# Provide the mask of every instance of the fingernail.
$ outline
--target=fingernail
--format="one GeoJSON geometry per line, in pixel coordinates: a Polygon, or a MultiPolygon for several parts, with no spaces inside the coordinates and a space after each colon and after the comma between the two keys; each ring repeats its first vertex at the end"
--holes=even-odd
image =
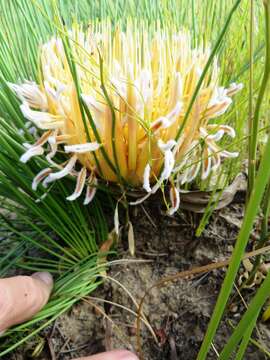
{"type": "Polygon", "coordinates": [[[51,286],[53,285],[53,279],[52,275],[48,272],[37,272],[33,274],[32,273],[32,278],[33,277],[40,280],[46,284],[46,285],[51,286]]]}

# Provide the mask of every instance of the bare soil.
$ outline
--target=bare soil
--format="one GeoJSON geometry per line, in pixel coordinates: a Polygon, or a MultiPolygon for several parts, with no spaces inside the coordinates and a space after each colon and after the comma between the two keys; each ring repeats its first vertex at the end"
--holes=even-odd
{"type": "MultiPolygon", "coordinates": [[[[118,258],[129,259],[123,264],[113,266],[107,274],[116,281],[108,281],[87,299],[78,303],[70,312],[62,316],[40,336],[45,340],[44,350],[36,359],[43,360],[53,359],[66,360],[116,348],[126,348],[137,352],[136,317],[129,310],[136,311],[136,306],[127,291],[131,293],[138,304],[146,290],[163,278],[182,271],[225,259],[231,255],[232,247],[235,242],[243,216],[243,206],[240,198],[226,208],[214,213],[201,237],[197,238],[194,233],[202,216],[186,212],[173,218],[164,216],[161,209],[152,203],[134,209],[131,218],[134,228],[136,247],[136,257],[131,257],[128,250],[127,240],[124,236],[119,244],[118,258]],[[151,261],[139,262],[139,259],[151,261]],[[117,282],[121,283],[122,287],[117,282]]],[[[144,300],[143,311],[155,333],[158,343],[150,332],[142,323],[140,334],[142,349],[141,357],[145,360],[195,360],[208,324],[226,270],[222,268],[201,275],[164,284],[154,288],[144,300]]],[[[225,318],[222,323],[208,357],[209,360],[218,358],[217,354],[222,348],[232,329],[231,326],[236,324],[245,308],[243,301],[239,296],[235,296],[228,306],[225,318]]],[[[253,334],[261,346],[267,349],[270,337],[269,326],[260,322],[253,334]]],[[[31,342],[7,358],[13,360],[30,359],[35,343],[31,342]]],[[[255,346],[250,345],[244,359],[269,359],[266,355],[255,346]]],[[[250,289],[240,292],[247,303],[255,290],[250,289]]]]}

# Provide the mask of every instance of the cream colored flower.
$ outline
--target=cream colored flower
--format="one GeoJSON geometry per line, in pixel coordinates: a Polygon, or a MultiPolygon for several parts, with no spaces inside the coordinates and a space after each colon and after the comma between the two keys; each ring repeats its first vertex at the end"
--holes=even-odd
{"type": "Polygon", "coordinates": [[[40,48],[41,74],[39,85],[29,81],[20,85],[9,84],[22,102],[21,109],[24,117],[44,132],[40,140],[28,147],[26,153],[22,155],[21,160],[27,162],[34,156],[39,156],[44,154],[52,166],[57,168],[56,172],[46,169],[38,174],[33,181],[33,190],[42,181],[46,185],[67,175],[76,176],[77,182],[74,193],[67,200],[74,200],[80,196],[86,184],[87,190],[84,204],[89,203],[94,195],[98,178],[117,183],[128,184],[133,187],[143,187],[149,195],[157,191],[163,181],[170,179],[173,184],[170,197],[172,204],[170,213],[176,211],[179,204],[179,185],[191,181],[200,174],[203,179],[220,166],[222,158],[237,156],[215,145],[224,135],[234,136],[234,130],[228,126],[209,123],[210,119],[215,119],[227,111],[232,102],[231,96],[241,89],[241,85],[232,84],[228,89],[219,86],[218,81],[219,68],[215,59],[211,70],[204,80],[190,115],[177,142],[175,140],[198,81],[209,56],[209,49],[198,48],[192,49],[189,33],[183,31],[176,33],[159,27],[151,36],[145,29],[129,21],[124,32],[117,27],[113,30],[109,21],[105,21],[84,31],[75,26],[70,34],[70,43],[82,94],[81,99],[87,111],[82,114],[82,107],[79,100],[61,39],[53,38],[40,48]],[[59,149],[67,154],[67,162],[58,165],[53,159],[59,149]]]}

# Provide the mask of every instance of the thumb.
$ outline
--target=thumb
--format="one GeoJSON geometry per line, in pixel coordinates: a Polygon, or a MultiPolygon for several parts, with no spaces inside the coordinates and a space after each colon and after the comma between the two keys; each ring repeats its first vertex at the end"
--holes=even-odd
{"type": "Polygon", "coordinates": [[[129,351],[125,350],[115,350],[113,351],[101,353],[100,354],[87,357],[85,357],[74,359],[75,360],[139,360],[136,355],[135,355],[129,351]]]}
{"type": "Polygon", "coordinates": [[[39,272],[29,276],[17,276],[8,278],[0,279],[0,332],[2,332],[13,325],[21,323],[31,318],[47,303],[53,286],[53,278],[48,272],[39,272]]]}

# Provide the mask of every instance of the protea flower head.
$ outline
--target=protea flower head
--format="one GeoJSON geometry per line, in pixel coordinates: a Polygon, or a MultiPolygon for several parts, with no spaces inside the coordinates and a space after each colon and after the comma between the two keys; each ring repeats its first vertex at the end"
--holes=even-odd
{"type": "Polygon", "coordinates": [[[84,31],[77,27],[70,32],[70,46],[81,93],[77,91],[64,44],[60,38],[53,38],[40,48],[40,76],[39,83],[25,82],[19,85],[9,84],[22,102],[21,110],[25,118],[44,133],[33,145],[25,144],[26,150],[20,161],[27,162],[34,156],[46,156],[50,166],[39,173],[33,180],[33,190],[42,182],[44,186],[67,175],[75,176],[77,180],[75,191],[66,199],[75,200],[87,188],[84,203],[88,204],[94,196],[98,178],[117,183],[144,188],[148,196],[156,191],[164,181],[170,180],[171,215],[179,207],[179,189],[182,184],[190,182],[198,176],[204,179],[213,171],[220,167],[223,158],[236,157],[237,153],[221,149],[217,144],[225,134],[233,139],[235,132],[230,126],[217,124],[214,120],[227,111],[232,102],[231,97],[243,86],[232,83],[228,89],[219,86],[219,69],[216,59],[209,73],[204,79],[190,115],[184,125],[183,120],[196,86],[209,56],[210,50],[202,47],[192,49],[189,35],[186,31],[175,32],[157,27],[155,31],[150,35],[145,28],[128,21],[124,31],[117,27],[113,30],[109,21],[105,21],[84,31]],[[54,157],[59,150],[66,153],[67,161],[61,164],[55,162],[54,157]]]}

